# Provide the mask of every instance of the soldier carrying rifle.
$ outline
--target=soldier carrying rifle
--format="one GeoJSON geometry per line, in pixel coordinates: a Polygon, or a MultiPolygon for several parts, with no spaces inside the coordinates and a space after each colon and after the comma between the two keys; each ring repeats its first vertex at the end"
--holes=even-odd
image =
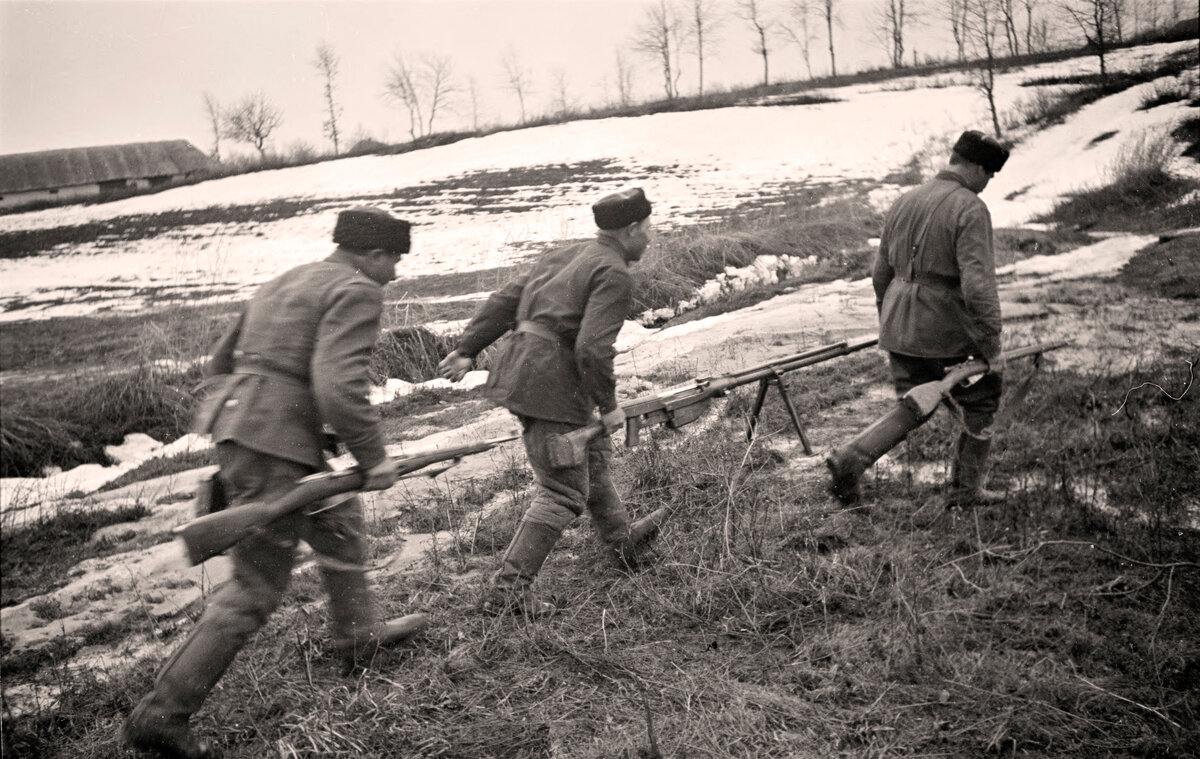
{"type": "Polygon", "coordinates": [[[455,381],[463,377],[478,353],[510,330],[514,332],[500,350],[488,379],[487,393],[520,418],[525,449],[536,480],[536,492],[482,600],[482,609],[489,614],[519,613],[540,617],[555,612],[554,605],[535,596],[530,586],[565,528],[586,509],[599,536],[619,564],[635,564],[639,546],[656,525],[657,516],[633,524],[611,481],[609,467],[612,451],[610,436],[625,420],[615,396],[614,343],[633,299],[629,265],[639,260],[649,244],[651,205],[640,188],[605,196],[592,207],[599,233],[594,241],[571,244],[548,252],[526,273],[493,294],[466,328],[456,347],[438,366],[442,377],[455,381]],[[556,467],[548,450],[557,437],[588,425],[597,412],[606,432],[587,443],[584,460],[556,467]]]}
{"type": "MultiPolygon", "coordinates": [[[[1002,394],[1001,315],[996,281],[991,218],[987,206],[978,196],[1008,159],[1009,149],[978,131],[964,131],[953,147],[948,165],[930,181],[902,196],[887,213],[872,277],[880,320],[879,345],[887,351],[895,389],[900,397],[919,385],[942,380],[948,369],[973,357],[987,362],[987,373],[971,385],[956,385],[949,393],[962,412],[965,428],[958,441],[947,505],[965,507],[1003,500],[1003,495],[983,488],[985,464],[991,445],[991,426],[1002,394]]],[[[879,440],[867,440],[836,453],[829,461],[834,476],[833,493],[846,505],[859,499],[858,476],[887,447],[879,440]]]]}
{"type": "MultiPolygon", "coordinates": [[[[215,386],[197,411],[196,430],[213,435],[220,469],[217,484],[225,492],[232,510],[250,502],[275,500],[293,489],[298,479],[325,469],[323,423],[330,425],[354,457],[364,475],[364,490],[385,490],[397,481],[397,465],[386,453],[377,415],[367,399],[369,358],[379,331],[383,286],[395,278],[395,265],[410,248],[409,223],[374,208],[355,208],[339,213],[333,236],[337,249],[325,260],[298,266],[263,286],[251,300],[236,325],[219,341],[207,372],[215,386]]],[[[405,640],[428,624],[424,615],[413,614],[385,623],[378,622],[363,565],[367,556],[361,501],[352,495],[324,505],[311,515],[298,510],[243,538],[232,550],[232,577],[215,592],[189,636],[160,670],[153,690],[138,703],[123,729],[127,743],[159,756],[198,759],[217,755],[190,733],[188,722],[239,652],[279,604],[288,583],[299,539],[313,547],[329,599],[333,646],[348,668],[368,662],[378,647],[405,640]]]]}

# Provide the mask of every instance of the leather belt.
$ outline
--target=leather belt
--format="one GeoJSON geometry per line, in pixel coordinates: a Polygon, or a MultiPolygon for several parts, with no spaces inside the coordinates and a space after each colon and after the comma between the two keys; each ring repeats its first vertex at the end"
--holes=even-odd
{"type": "Polygon", "coordinates": [[[957,289],[960,285],[961,281],[959,277],[938,274],[931,272],[913,272],[909,280],[904,280],[911,282],[949,289],[957,289]]]}
{"type": "Polygon", "coordinates": [[[570,349],[569,345],[562,336],[550,329],[536,322],[526,320],[518,322],[514,331],[528,333],[570,349]]]}
{"type": "Polygon", "coordinates": [[[309,382],[309,377],[294,373],[272,364],[259,354],[247,354],[235,350],[234,357],[234,374],[248,374],[277,377],[287,379],[306,384],[309,382]]]}

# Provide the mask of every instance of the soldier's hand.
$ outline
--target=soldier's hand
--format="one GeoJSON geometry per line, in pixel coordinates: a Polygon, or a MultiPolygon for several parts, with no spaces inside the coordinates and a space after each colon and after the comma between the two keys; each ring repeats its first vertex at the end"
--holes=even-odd
{"type": "Polygon", "coordinates": [[[397,464],[389,457],[383,459],[380,463],[365,471],[365,481],[362,489],[366,491],[375,490],[386,490],[396,483],[398,476],[397,464]]]}
{"type": "Polygon", "coordinates": [[[625,420],[625,412],[618,406],[611,411],[601,415],[600,420],[607,434],[611,435],[621,429],[625,420]]]}
{"type": "Polygon", "coordinates": [[[473,362],[472,358],[464,355],[455,350],[450,353],[439,363],[438,370],[439,376],[453,382],[457,382],[461,380],[470,369],[473,362]]]}
{"type": "Polygon", "coordinates": [[[1006,362],[1002,355],[999,355],[987,360],[988,366],[988,373],[998,375],[1003,373],[1006,366],[1006,362]]]}

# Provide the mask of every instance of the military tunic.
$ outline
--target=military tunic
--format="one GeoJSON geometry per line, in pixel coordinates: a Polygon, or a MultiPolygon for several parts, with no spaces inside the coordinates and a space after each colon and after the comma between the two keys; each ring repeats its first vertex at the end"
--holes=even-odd
{"type": "Polygon", "coordinates": [[[602,414],[615,409],[614,344],[632,302],[632,282],[623,253],[616,242],[601,235],[596,240],[564,246],[542,256],[528,273],[495,292],[463,332],[456,350],[471,358],[502,335],[527,321],[539,326],[545,335],[521,330],[509,338],[494,361],[486,389],[489,396],[519,416],[582,426],[590,421],[597,407],[602,414]]]}
{"type": "Polygon", "coordinates": [[[873,283],[880,316],[880,346],[891,352],[914,357],[937,358],[976,356],[991,360],[1000,353],[1001,318],[995,273],[991,218],[985,203],[953,172],[943,171],[929,182],[901,197],[887,214],[873,273],[873,283]]]}
{"type": "Polygon", "coordinates": [[[386,455],[376,412],[368,401],[370,355],[378,336],[382,305],[382,287],[357,271],[344,253],[336,252],[325,260],[300,266],[261,286],[234,329],[222,339],[209,366],[215,386],[197,414],[197,431],[211,433],[215,443],[230,441],[255,451],[305,465],[315,471],[324,469],[322,423],[329,424],[363,470],[380,463],[386,455]]]}

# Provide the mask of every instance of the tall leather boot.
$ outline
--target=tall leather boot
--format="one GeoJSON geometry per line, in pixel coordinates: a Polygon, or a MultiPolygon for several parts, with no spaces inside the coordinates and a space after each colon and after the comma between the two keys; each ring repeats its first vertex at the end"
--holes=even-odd
{"type": "Polygon", "coordinates": [[[636,521],[630,527],[627,540],[621,545],[617,555],[618,562],[625,568],[635,569],[649,563],[650,550],[648,545],[658,534],[669,513],[668,509],[664,507],[656,510],[636,521]]]}
{"type": "Polygon", "coordinates": [[[136,749],[170,759],[213,759],[221,754],[192,735],[188,725],[189,717],[198,710],[236,656],[243,642],[207,616],[202,617],[184,643],[166,663],[157,677],[154,689],[139,702],[123,726],[123,737],[127,744],[136,749]]]}
{"type": "Polygon", "coordinates": [[[952,478],[947,500],[947,507],[971,508],[975,506],[995,504],[1004,502],[1006,498],[1004,493],[983,488],[983,483],[986,471],[986,462],[992,442],[990,437],[981,438],[964,431],[960,436],[952,469],[952,478]]]}
{"type": "Polygon", "coordinates": [[[556,610],[553,604],[538,599],[531,590],[531,586],[547,557],[561,535],[561,530],[544,524],[523,519],[519,524],[516,532],[502,560],[501,566],[493,576],[490,587],[485,593],[480,607],[485,613],[496,615],[514,613],[532,617],[540,617],[552,615],[556,610]]]}
{"type": "Polygon", "coordinates": [[[604,545],[608,556],[619,569],[629,567],[635,552],[631,543],[631,530],[629,512],[611,487],[609,492],[603,492],[603,483],[593,483],[587,506],[593,527],[599,539],[604,545]]]}
{"type": "Polygon", "coordinates": [[[323,568],[322,575],[329,599],[329,610],[333,635],[332,646],[343,663],[343,672],[347,674],[357,668],[370,666],[379,649],[406,641],[428,626],[429,620],[425,614],[411,614],[382,623],[378,622],[375,612],[373,595],[370,590],[364,572],[356,570],[335,570],[323,568]]]}
{"type": "Polygon", "coordinates": [[[859,479],[877,460],[905,439],[908,433],[920,426],[930,415],[922,416],[913,405],[901,399],[890,412],[876,421],[847,444],[830,452],[826,460],[831,475],[830,492],[845,506],[854,506],[861,498],[859,479]]]}

